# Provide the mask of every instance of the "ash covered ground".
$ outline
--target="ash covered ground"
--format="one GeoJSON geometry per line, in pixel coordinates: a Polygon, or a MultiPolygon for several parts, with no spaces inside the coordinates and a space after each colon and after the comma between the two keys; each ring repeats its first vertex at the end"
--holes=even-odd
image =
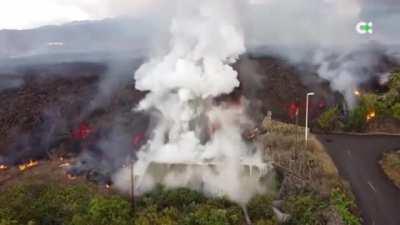
{"type": "MultiPolygon", "coordinates": [[[[2,86],[0,90],[0,164],[13,165],[24,163],[32,159],[45,159],[53,157],[80,157],[80,165],[70,171],[78,176],[93,171],[98,171],[93,176],[97,182],[108,182],[109,176],[125,164],[127,158],[134,157],[139,148],[144,144],[151,133],[154,125],[148,115],[132,110],[146,94],[135,89],[134,72],[141,64],[143,60],[136,60],[117,64],[77,62],[29,65],[19,66],[0,72],[0,77],[2,86]]],[[[292,105],[299,107],[299,123],[303,125],[306,92],[315,91],[317,96],[310,101],[310,117],[312,121],[330,106],[344,102],[343,97],[337,92],[331,91],[328,82],[320,78],[308,68],[295,67],[280,59],[268,57],[257,57],[245,55],[233,67],[238,71],[241,86],[228,96],[220,96],[216,101],[234,102],[244,95],[249,101],[248,112],[254,121],[259,124],[266,114],[271,111],[274,119],[295,124],[292,105]]]]}
{"type": "MultiPolygon", "coordinates": [[[[146,115],[132,112],[132,109],[146,94],[136,90],[133,78],[135,66],[118,71],[118,81],[114,82],[107,76],[110,70],[105,63],[60,63],[53,64],[26,66],[17,67],[13,72],[3,72],[0,77],[3,87],[0,93],[1,108],[0,119],[0,147],[3,163],[10,164],[20,163],[28,159],[46,157],[55,152],[59,154],[76,154],[92,145],[96,146],[103,140],[108,138],[116,132],[120,132],[126,135],[125,142],[131,142],[133,151],[140,140],[146,136],[150,122],[146,115]]],[[[316,117],[327,104],[333,104],[335,100],[326,83],[314,78],[312,83],[302,80],[301,72],[279,60],[270,58],[252,59],[247,57],[235,64],[242,84],[231,96],[221,96],[221,101],[235,99],[242,95],[252,100],[249,110],[255,120],[261,119],[270,109],[273,113],[274,118],[289,122],[293,122],[289,115],[290,105],[295,102],[299,104],[305,104],[301,97],[311,90],[318,92],[319,96],[312,104],[311,116],[316,117]]]]}

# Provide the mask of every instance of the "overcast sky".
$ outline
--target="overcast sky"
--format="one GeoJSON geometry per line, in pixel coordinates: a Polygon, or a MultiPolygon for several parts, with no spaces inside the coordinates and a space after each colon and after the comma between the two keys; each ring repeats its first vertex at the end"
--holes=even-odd
{"type": "Polygon", "coordinates": [[[0,29],[26,29],[33,28],[45,25],[61,24],[67,22],[85,20],[101,19],[123,14],[138,14],[150,8],[152,4],[160,0],[0,0],[0,29]]]}
{"type": "MultiPolygon", "coordinates": [[[[89,20],[102,19],[119,15],[139,15],[155,8],[160,7],[160,2],[167,2],[167,0],[0,0],[0,29],[26,29],[33,28],[45,25],[54,25],[72,21],[89,20]]],[[[343,8],[352,8],[347,5],[352,2],[362,2],[364,6],[367,4],[375,8],[377,3],[391,7],[399,5],[398,0],[351,0],[347,1],[341,0],[320,0],[324,2],[342,2],[343,8]]],[[[274,2],[274,0],[248,0],[251,2],[265,3],[274,2]]]]}

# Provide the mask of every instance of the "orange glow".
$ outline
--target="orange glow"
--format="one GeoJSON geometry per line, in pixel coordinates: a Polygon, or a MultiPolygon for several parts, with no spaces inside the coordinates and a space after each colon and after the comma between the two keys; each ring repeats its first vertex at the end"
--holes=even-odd
{"type": "Polygon", "coordinates": [[[371,111],[373,112],[369,112],[367,115],[367,121],[369,121],[376,117],[376,115],[375,111],[371,111]]]}
{"type": "Polygon", "coordinates": [[[77,178],[77,177],[70,174],[67,174],[68,179],[72,180],[76,180],[77,178]]]}
{"type": "Polygon", "coordinates": [[[37,161],[30,160],[28,163],[19,165],[18,167],[20,171],[24,171],[36,166],[40,163],[37,161]]]}
{"type": "Polygon", "coordinates": [[[3,171],[8,169],[9,168],[5,165],[0,165],[0,171],[3,171]]]}
{"type": "Polygon", "coordinates": [[[70,163],[62,163],[64,164],[60,164],[59,167],[61,168],[65,167],[69,167],[70,165],[70,163]]]}

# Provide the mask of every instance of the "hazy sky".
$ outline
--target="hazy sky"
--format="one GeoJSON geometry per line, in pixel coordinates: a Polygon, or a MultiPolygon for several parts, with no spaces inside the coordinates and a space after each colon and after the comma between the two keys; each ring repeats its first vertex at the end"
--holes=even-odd
{"type": "MultiPolygon", "coordinates": [[[[101,19],[118,15],[125,14],[133,15],[143,13],[150,9],[160,7],[160,2],[168,2],[168,0],[0,0],[0,29],[26,29],[33,28],[45,25],[51,25],[60,24],[73,21],[86,20],[101,19]]],[[[243,0],[255,3],[264,3],[272,0],[243,0]]],[[[320,0],[323,1],[342,1],[340,0],[320,0]]]]}
{"type": "Polygon", "coordinates": [[[0,29],[23,29],[32,28],[45,25],[60,24],[66,22],[93,19],[101,19],[117,15],[130,13],[131,14],[140,13],[150,8],[152,4],[161,0],[0,0],[0,29]]]}
{"type": "MultiPolygon", "coordinates": [[[[0,29],[24,29],[33,28],[45,25],[61,24],[67,22],[85,20],[101,19],[121,15],[139,15],[157,7],[160,8],[160,2],[168,2],[168,0],[0,0],[0,29]]],[[[368,5],[376,9],[377,5],[389,6],[389,8],[400,5],[397,0],[322,0],[320,2],[335,2],[346,11],[345,9],[352,9],[349,4],[353,4],[368,5]]],[[[261,3],[276,2],[276,0],[246,0],[255,3],[261,3]]]]}

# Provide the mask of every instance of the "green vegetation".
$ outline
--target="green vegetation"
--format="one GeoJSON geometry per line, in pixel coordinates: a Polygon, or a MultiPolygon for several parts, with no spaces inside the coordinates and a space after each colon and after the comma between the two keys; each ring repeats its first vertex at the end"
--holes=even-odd
{"type": "Polygon", "coordinates": [[[0,201],[3,205],[0,209],[0,224],[14,224],[47,225],[62,224],[87,225],[94,224],[98,225],[107,224],[127,224],[128,219],[132,217],[128,202],[121,198],[116,196],[111,196],[107,198],[93,194],[89,188],[82,185],[71,187],[63,187],[56,185],[34,185],[29,184],[14,187],[6,190],[0,194],[0,201]]]}
{"type": "Polygon", "coordinates": [[[343,221],[346,225],[360,225],[361,223],[360,218],[356,216],[355,216],[353,212],[356,207],[356,206],[353,199],[349,198],[349,195],[345,193],[345,192],[338,188],[336,188],[331,194],[331,204],[334,206],[341,217],[343,221]]]}
{"type": "Polygon", "coordinates": [[[294,196],[290,196],[287,200],[284,205],[285,210],[290,213],[292,217],[288,224],[293,225],[301,224],[304,225],[316,225],[323,224],[324,219],[324,215],[322,213],[325,208],[327,208],[328,204],[322,200],[322,199],[315,195],[309,194],[301,194],[294,196]]]}
{"type": "Polygon", "coordinates": [[[130,224],[147,225],[172,225],[176,224],[195,225],[231,225],[244,224],[245,221],[241,207],[223,198],[207,198],[197,192],[181,188],[170,190],[159,187],[143,196],[137,201],[135,211],[128,200],[120,196],[95,193],[87,187],[83,185],[71,187],[66,187],[55,185],[34,185],[26,184],[7,189],[0,194],[0,200],[3,204],[0,210],[0,225],[23,225],[55,225],[59,224],[76,225],[126,225],[130,224]]]}
{"type": "Polygon", "coordinates": [[[338,123],[339,116],[340,112],[339,111],[339,107],[336,106],[325,111],[319,118],[317,122],[319,127],[320,128],[325,131],[332,131],[339,127],[340,126],[338,123]]]}
{"type": "MultiPolygon", "coordinates": [[[[389,90],[385,94],[365,93],[360,96],[358,105],[350,111],[348,117],[344,119],[344,129],[348,131],[361,131],[365,130],[367,123],[375,119],[384,118],[391,118],[400,120],[400,71],[393,72],[388,83],[389,90]]],[[[319,118],[317,122],[318,127],[325,131],[331,131],[340,127],[339,116],[339,108],[336,106],[326,110],[319,118]]]]}
{"type": "Polygon", "coordinates": [[[361,99],[360,105],[355,108],[351,111],[350,112],[348,117],[346,121],[345,122],[345,127],[344,127],[346,131],[358,131],[358,132],[362,131],[365,127],[367,120],[366,122],[367,113],[368,115],[368,110],[363,104],[361,99]]]}
{"type": "Polygon", "coordinates": [[[393,181],[396,186],[400,188],[400,151],[396,151],[398,152],[390,152],[383,154],[383,158],[380,162],[382,168],[386,175],[393,181]]]}
{"type": "MultiPolygon", "coordinates": [[[[70,186],[34,184],[24,184],[6,189],[0,193],[0,200],[2,204],[0,211],[0,225],[107,225],[242,225],[246,224],[242,209],[240,206],[224,198],[208,198],[197,192],[182,188],[171,190],[159,187],[137,199],[135,210],[133,210],[129,201],[122,197],[110,194],[99,193],[84,185],[70,186]]],[[[331,203],[338,206],[339,211],[345,221],[356,221],[348,209],[353,203],[346,201],[343,195],[333,194],[334,198],[328,199],[321,198],[314,194],[298,194],[284,199],[283,207],[284,211],[292,215],[291,219],[285,224],[290,225],[316,225],[323,224],[324,218],[323,210],[327,208],[331,203]]],[[[258,195],[251,199],[247,206],[249,216],[254,225],[278,225],[277,219],[271,209],[273,197],[268,195],[258,195]]],[[[351,222],[347,225],[357,225],[351,222]]]]}
{"type": "Polygon", "coordinates": [[[273,198],[272,196],[264,195],[260,195],[253,197],[249,203],[248,204],[248,212],[249,216],[255,224],[275,224],[277,223],[275,218],[271,207],[273,198]]]}

